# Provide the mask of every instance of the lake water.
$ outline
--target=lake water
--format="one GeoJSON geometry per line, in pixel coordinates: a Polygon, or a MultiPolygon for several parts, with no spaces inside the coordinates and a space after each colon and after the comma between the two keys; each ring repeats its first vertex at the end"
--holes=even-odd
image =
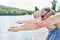
{"type": "Polygon", "coordinates": [[[0,40],[37,40],[38,39],[38,40],[45,40],[43,38],[45,38],[47,32],[46,28],[44,28],[44,30],[41,30],[41,31],[40,30],[34,31],[32,32],[32,31],[19,31],[19,32],[9,32],[7,29],[12,26],[14,26],[16,25],[17,26],[17,25],[20,25],[20,24],[15,23],[17,20],[29,20],[29,19],[34,19],[33,16],[25,15],[25,16],[0,16],[0,40]],[[39,36],[37,34],[42,34],[42,35],[39,36]],[[45,34],[42,34],[42,33],[45,33],[45,34]],[[44,30],[46,30],[46,32],[44,30]],[[39,33],[39,31],[41,32],[39,33]],[[42,38],[41,36],[43,36],[42,38]],[[34,38],[34,37],[36,37],[34,38]],[[37,33],[36,33],[37,32],[37,33]],[[35,35],[34,35],[35,34],[35,35]],[[37,36],[38,36],[38,37],[37,36]],[[40,38],[39,38],[40,37],[40,38]],[[36,38],[36,39],[35,38],[36,38]]]}

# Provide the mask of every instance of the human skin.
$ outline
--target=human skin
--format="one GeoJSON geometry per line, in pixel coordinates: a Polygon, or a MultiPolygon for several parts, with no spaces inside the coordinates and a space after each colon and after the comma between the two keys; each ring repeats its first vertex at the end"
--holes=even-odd
{"type": "MultiPolygon", "coordinates": [[[[17,26],[13,26],[8,29],[10,31],[17,32],[17,31],[21,31],[21,30],[36,30],[36,29],[43,28],[43,27],[47,27],[48,25],[52,25],[58,23],[60,21],[59,17],[60,18],[60,14],[58,13],[55,14],[56,14],[51,16],[51,14],[47,14],[44,18],[38,17],[36,16],[36,19],[35,20],[28,20],[28,21],[20,21],[21,23],[24,23],[24,22],[28,24],[23,25],[18,27],[17,26]],[[48,16],[48,15],[50,15],[48,16]],[[40,19],[42,19],[40,20],[40,19]],[[51,17],[50,16],[51,16],[51,17]],[[42,21],[43,20],[43,21],[42,21]]],[[[43,13],[43,12],[40,12],[40,13],[43,13]]],[[[42,14],[43,16],[44,14],[42,14]]]]}
{"type": "Polygon", "coordinates": [[[9,31],[18,32],[16,31],[27,30],[33,30],[45,27],[49,25],[55,24],[59,22],[60,22],[60,14],[58,13],[56,13],[56,14],[43,21],[41,21],[37,19],[33,21],[27,25],[17,27],[13,26],[8,29],[9,31]]]}

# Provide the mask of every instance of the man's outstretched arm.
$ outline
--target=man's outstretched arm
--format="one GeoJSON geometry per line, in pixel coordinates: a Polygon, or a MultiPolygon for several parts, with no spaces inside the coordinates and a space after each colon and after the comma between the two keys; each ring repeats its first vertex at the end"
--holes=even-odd
{"type": "Polygon", "coordinates": [[[38,19],[31,22],[26,25],[21,26],[17,27],[12,27],[9,29],[7,30],[15,32],[22,30],[33,30],[37,29],[48,26],[49,25],[54,24],[60,21],[60,14],[55,14],[57,15],[54,15],[43,21],[41,21],[38,19]]]}
{"type": "Polygon", "coordinates": [[[35,30],[40,28],[37,24],[32,21],[32,22],[29,23],[21,26],[13,26],[8,29],[8,31],[16,32],[20,31],[31,30],[35,30]]]}

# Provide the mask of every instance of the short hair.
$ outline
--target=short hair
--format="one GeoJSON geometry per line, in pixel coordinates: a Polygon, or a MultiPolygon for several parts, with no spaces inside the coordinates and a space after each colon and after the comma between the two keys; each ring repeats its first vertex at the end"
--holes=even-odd
{"type": "Polygon", "coordinates": [[[55,11],[53,10],[49,11],[52,13],[53,16],[55,13],[55,11]]]}
{"type": "MultiPolygon", "coordinates": [[[[45,11],[45,15],[46,15],[50,12],[53,16],[55,13],[55,11],[50,9],[50,7],[44,7],[46,8],[41,9],[45,11]]],[[[36,11],[34,14],[34,18],[35,18],[35,16],[37,13],[38,15],[40,11],[36,11]]]]}
{"type": "Polygon", "coordinates": [[[50,11],[53,16],[55,13],[55,11],[50,9],[49,7],[43,9],[45,12],[46,10],[45,15],[49,13],[50,11]]]}

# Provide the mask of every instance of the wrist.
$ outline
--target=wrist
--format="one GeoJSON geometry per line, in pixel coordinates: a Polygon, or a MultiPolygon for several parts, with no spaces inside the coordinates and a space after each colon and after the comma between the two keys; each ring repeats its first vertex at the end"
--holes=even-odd
{"type": "Polygon", "coordinates": [[[37,26],[41,26],[39,23],[39,21],[34,21],[34,22],[37,26]]]}

